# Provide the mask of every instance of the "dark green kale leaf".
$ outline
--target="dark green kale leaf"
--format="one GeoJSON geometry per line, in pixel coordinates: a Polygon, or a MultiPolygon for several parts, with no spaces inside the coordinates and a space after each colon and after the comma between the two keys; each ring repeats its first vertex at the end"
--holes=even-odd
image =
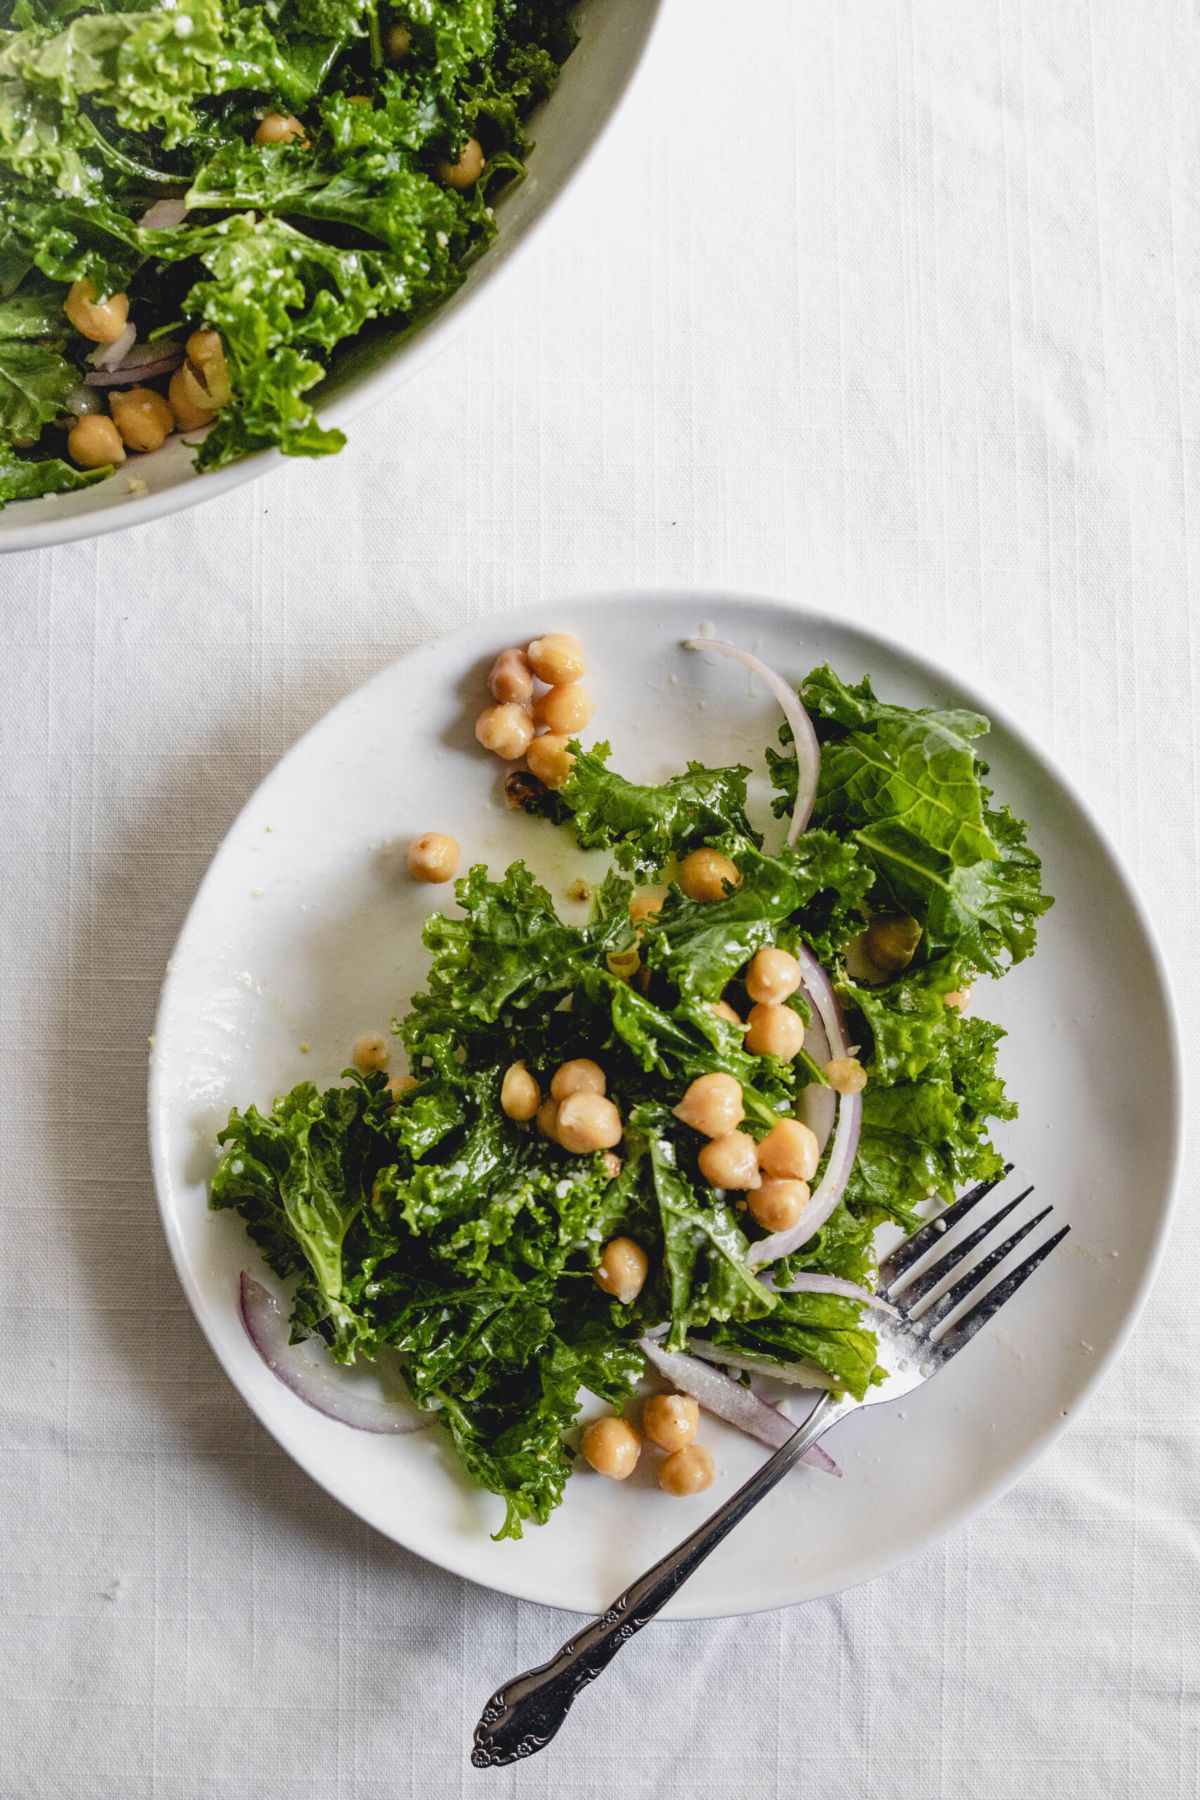
{"type": "Polygon", "coordinates": [[[55,457],[44,457],[36,460],[22,457],[0,443],[0,505],[16,500],[37,498],[48,494],[73,491],[87,486],[104,478],[111,471],[107,468],[83,471],[55,457]]]}
{"type": "Polygon", "coordinates": [[[77,372],[56,350],[25,338],[0,339],[0,432],[16,445],[35,444],[44,427],[63,412],[66,398],[78,382],[77,372]]]}

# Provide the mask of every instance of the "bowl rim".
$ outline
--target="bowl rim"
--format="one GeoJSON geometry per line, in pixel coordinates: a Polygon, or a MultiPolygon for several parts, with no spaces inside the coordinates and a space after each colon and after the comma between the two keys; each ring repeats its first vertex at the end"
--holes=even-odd
{"type": "MultiPolygon", "coordinates": [[[[342,427],[398,389],[448,347],[464,329],[485,295],[494,294],[544,229],[612,129],[644,71],[665,10],[665,0],[641,0],[647,11],[641,44],[589,142],[561,178],[554,194],[517,237],[506,239],[502,228],[480,262],[481,275],[474,287],[457,289],[391,353],[379,368],[353,381],[318,412],[322,424],[342,427]]],[[[13,511],[14,524],[5,524],[5,512],[0,510],[0,555],[88,540],[154,522],[227,493],[279,470],[290,459],[274,446],[220,469],[200,474],[193,469],[186,478],[161,491],[130,497],[128,502],[63,518],[23,521],[20,513],[13,511]]],[[[37,507],[37,500],[10,502],[12,509],[37,507]]]]}
{"type": "MultiPolygon", "coordinates": [[[[816,628],[850,626],[897,648],[905,660],[935,688],[948,677],[965,699],[1001,727],[1031,763],[1066,795],[1093,836],[1143,938],[1165,1024],[1163,1051],[1170,1081],[1171,1138],[1165,1161],[1164,1200],[1138,1283],[1127,1300],[1120,1324],[1075,1390],[1072,1405],[998,1475],[955,1510],[943,1516],[896,1555],[846,1581],[835,1580],[798,1600],[726,1607],[671,1605],[668,1621],[747,1616],[830,1596],[888,1575],[930,1549],[1009,1490],[1058,1441],[1110,1371],[1128,1343],[1160,1271],[1179,1200],[1190,1095],[1177,1004],[1155,922],[1110,833],[1077,786],[1006,708],[974,681],[868,623],[788,597],[663,584],[567,593],[553,603],[565,610],[602,603],[607,606],[686,599],[702,610],[709,605],[741,611],[769,607],[804,618],[816,628]]],[[[165,1201],[170,1188],[165,1098],[159,1094],[161,1025],[174,982],[173,971],[217,855],[255,805],[260,786],[274,771],[268,769],[233,819],[204,873],[177,933],[157,1003],[147,1085],[149,1149],[156,1203],[173,1264],[191,1310],[221,1368],[248,1407],[287,1455],[337,1503],[363,1516],[326,1483],[318,1460],[300,1453],[259,1405],[226,1359],[207,1323],[177,1219],[165,1201]]],[[[432,643],[475,642],[491,625],[504,630],[515,609],[501,609],[444,633],[434,633],[348,691],[290,744],[275,768],[337,711],[352,707],[370,687],[388,678],[396,666],[432,643]]],[[[433,1556],[364,1519],[384,1537],[436,1567],[489,1590],[562,1611],[579,1611],[568,1601],[550,1599],[511,1569],[501,1568],[498,1579],[483,1578],[454,1554],[433,1556]]]]}

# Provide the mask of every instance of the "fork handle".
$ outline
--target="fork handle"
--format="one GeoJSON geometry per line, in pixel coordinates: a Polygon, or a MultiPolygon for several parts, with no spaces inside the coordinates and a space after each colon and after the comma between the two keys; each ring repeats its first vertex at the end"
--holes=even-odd
{"type": "Polygon", "coordinates": [[[847,1407],[826,1393],[815,1405],[806,1422],[735,1493],[692,1534],[634,1582],[611,1605],[604,1614],[565,1642],[550,1660],[508,1681],[488,1700],[475,1730],[471,1762],[478,1768],[503,1766],[535,1754],[557,1734],[579,1692],[599,1675],[626,1642],[657,1615],[671,1597],[752,1508],[769,1493],[847,1407]]]}

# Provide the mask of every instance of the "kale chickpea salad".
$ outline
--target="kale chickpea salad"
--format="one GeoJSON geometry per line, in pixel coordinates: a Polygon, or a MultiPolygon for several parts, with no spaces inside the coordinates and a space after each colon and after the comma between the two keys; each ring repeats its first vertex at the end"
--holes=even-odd
{"type": "Polygon", "coordinates": [[[343,434],[319,423],[311,400],[336,348],[378,320],[402,328],[421,320],[462,282],[466,265],[496,234],[495,195],[524,174],[528,112],[548,93],[576,39],[565,0],[71,0],[0,0],[0,504],[83,487],[174,433],[207,430],[195,451],[198,468],[216,468],[273,445],[288,455],[324,455],[342,448],[343,434]]]}
{"type": "MultiPolygon", "coordinates": [[[[1030,956],[1048,900],[1024,824],[993,798],[978,747],[988,721],[970,710],[907,709],[818,666],[795,688],[748,652],[704,638],[680,648],[737,658],[777,695],[785,721],[765,757],[785,840],[773,849],[747,811],[748,767],[690,764],[666,782],[640,786],[616,772],[609,744],[580,742],[593,713],[579,640],[556,632],[497,657],[474,735],[508,765],[504,792],[531,832],[560,832],[609,858],[603,879],[566,890],[591,905],[586,923],[570,924],[521,860],[496,877],[478,863],[455,883],[455,906],[425,919],[428,980],[388,1036],[364,1034],[339,1086],[298,1085],[271,1107],[230,1113],[210,1203],[239,1213],[274,1274],[291,1284],[290,1315],[247,1273],[240,1289],[245,1326],[270,1368],[309,1403],[353,1426],[396,1432],[434,1421],[448,1433],[466,1472],[505,1502],[500,1538],[550,1516],[578,1459],[618,1481],[648,1456],[665,1493],[696,1495],[715,1479],[701,1418],[710,1413],[775,1446],[794,1425],[762,1390],[764,1379],[862,1394],[882,1377],[875,1332],[878,1227],[912,1228],[919,1214],[1002,1167],[989,1130],[1016,1113],[995,1067],[1001,1028],[969,1010],[973,984],[1030,956]],[[362,1396],[329,1361],[394,1361],[413,1406],[362,1396]],[[586,1394],[609,1409],[575,1434],[586,1394]],[[668,1390],[637,1396],[644,1376],[668,1390]]],[[[461,845],[434,829],[410,843],[407,870],[414,881],[445,885],[458,874],[461,845]]]]}

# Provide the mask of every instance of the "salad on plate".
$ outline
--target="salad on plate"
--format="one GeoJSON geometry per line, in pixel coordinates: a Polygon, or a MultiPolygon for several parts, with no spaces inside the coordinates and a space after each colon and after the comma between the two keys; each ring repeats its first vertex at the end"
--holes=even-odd
{"type": "Polygon", "coordinates": [[[54,0],[0,0],[0,504],[86,486],[179,431],[196,444],[196,466],[213,469],[268,447],[309,457],[339,450],[343,434],[320,424],[312,402],[335,351],[380,321],[393,330],[417,324],[462,282],[466,266],[495,236],[497,193],[524,174],[529,112],[549,91],[576,38],[565,0],[54,0]]]}
{"type": "MultiPolygon", "coordinates": [[[[469,1475],[504,1501],[500,1538],[550,1516],[579,1460],[617,1480],[648,1456],[667,1494],[703,1493],[716,1471],[701,1438],[704,1412],[776,1445],[795,1427],[777,1396],[826,1386],[860,1395],[883,1377],[874,1330],[877,1231],[901,1228],[1003,1166],[990,1129],[1016,1112],[995,1067],[1002,1030],[973,1009],[974,986],[1031,955],[1047,898],[1024,824],[991,794],[980,749],[988,721],[969,709],[904,708],[822,665],[795,687],[745,650],[699,637],[680,653],[724,655],[749,667],[779,699],[784,724],[765,754],[779,823],[749,817],[746,767],[695,763],[656,786],[625,780],[607,743],[581,741],[593,715],[580,643],[554,632],[498,656],[475,737],[509,766],[503,788],[532,833],[556,831],[608,856],[607,874],[567,890],[590,905],[586,923],[570,923],[521,860],[497,875],[476,863],[423,926],[429,979],[387,1037],[365,1033],[339,1086],[298,1085],[264,1113],[252,1104],[230,1115],[211,1189],[212,1206],[236,1211],[291,1297],[285,1306],[247,1271],[239,1295],[248,1333],[273,1371],[316,1408],[368,1431],[444,1428],[469,1475]],[[334,1364],[393,1363],[409,1402],[364,1398],[334,1364]],[[607,1408],[578,1432],[585,1395],[607,1408]]],[[[410,878],[437,886],[456,877],[461,846],[430,829],[407,852],[410,878]]]]}

